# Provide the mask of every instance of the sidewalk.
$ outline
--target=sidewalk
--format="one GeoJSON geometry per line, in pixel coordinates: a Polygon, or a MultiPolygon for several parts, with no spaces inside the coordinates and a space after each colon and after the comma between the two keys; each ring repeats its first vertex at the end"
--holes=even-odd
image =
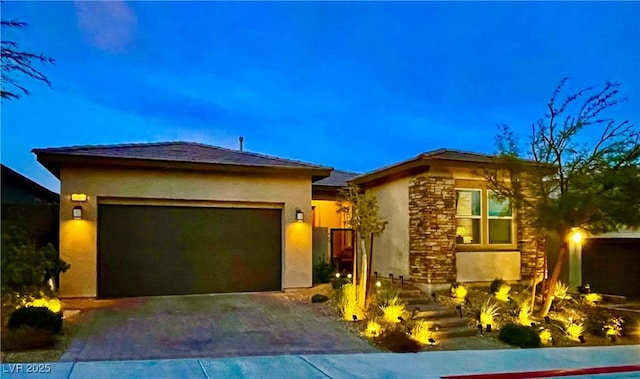
{"type": "MultiPolygon", "coordinates": [[[[375,353],[367,354],[313,355],[294,355],[247,357],[126,361],[59,362],[48,364],[2,364],[2,378],[117,378],[288,378],[439,378],[446,376],[491,373],[518,372],[640,365],[640,345],[624,346],[521,349],[426,352],[414,354],[375,353]],[[34,370],[51,372],[34,375],[34,370]]],[[[581,378],[640,378],[640,368],[636,367],[634,371],[600,375],[574,376],[581,378]]]]}

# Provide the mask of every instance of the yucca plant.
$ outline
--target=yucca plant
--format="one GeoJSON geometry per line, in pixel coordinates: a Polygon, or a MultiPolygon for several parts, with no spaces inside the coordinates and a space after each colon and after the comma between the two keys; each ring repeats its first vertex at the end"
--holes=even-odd
{"type": "Polygon", "coordinates": [[[385,306],[396,305],[401,302],[399,297],[400,289],[399,287],[394,285],[390,285],[388,289],[384,290],[379,290],[376,295],[377,304],[380,306],[385,306]]]}
{"type": "Polygon", "coordinates": [[[509,293],[511,289],[511,287],[508,283],[504,282],[506,283],[502,283],[494,295],[496,299],[504,302],[509,301],[509,293]]]}
{"type": "Polygon", "coordinates": [[[342,286],[337,295],[338,310],[343,319],[348,321],[352,321],[354,315],[358,319],[363,319],[363,313],[360,309],[358,305],[357,298],[357,286],[352,283],[347,283],[342,286]]]}
{"type": "Polygon", "coordinates": [[[396,323],[400,322],[400,317],[404,318],[407,316],[407,312],[405,308],[405,304],[401,303],[393,304],[394,305],[382,306],[380,308],[383,313],[383,321],[390,323],[396,323]]]}
{"type": "Polygon", "coordinates": [[[491,325],[495,326],[494,319],[498,316],[499,312],[499,308],[497,304],[493,303],[493,305],[489,298],[482,307],[480,311],[479,320],[481,324],[485,329],[487,325],[491,325]]]}
{"type": "Polygon", "coordinates": [[[375,321],[368,321],[366,330],[365,331],[365,336],[371,338],[379,336],[382,332],[383,330],[381,325],[375,321]]]}
{"type": "Polygon", "coordinates": [[[457,282],[453,284],[452,285],[450,291],[451,292],[451,296],[455,301],[459,303],[463,303],[468,292],[468,291],[465,285],[461,283],[457,282]]]}
{"type": "Polygon", "coordinates": [[[532,312],[531,313],[531,308],[530,304],[526,301],[525,301],[521,303],[520,308],[518,312],[518,321],[521,325],[530,326],[532,321],[530,317],[532,312]]]}
{"type": "Polygon", "coordinates": [[[569,323],[564,330],[566,336],[571,340],[575,341],[579,341],[580,337],[584,334],[585,330],[584,324],[580,323],[574,323],[573,321],[569,321],[569,323]]]}
{"type": "Polygon", "coordinates": [[[425,321],[418,321],[411,330],[411,334],[412,338],[422,344],[426,345],[430,344],[429,339],[431,337],[432,333],[429,327],[429,323],[425,321]]]}
{"type": "Polygon", "coordinates": [[[562,282],[558,280],[554,289],[554,298],[557,299],[562,300],[570,298],[570,295],[568,295],[569,287],[569,285],[562,282]]]}
{"type": "Polygon", "coordinates": [[[595,306],[597,302],[603,301],[602,300],[602,296],[596,293],[590,293],[583,296],[583,299],[585,303],[591,306],[595,306]]]}

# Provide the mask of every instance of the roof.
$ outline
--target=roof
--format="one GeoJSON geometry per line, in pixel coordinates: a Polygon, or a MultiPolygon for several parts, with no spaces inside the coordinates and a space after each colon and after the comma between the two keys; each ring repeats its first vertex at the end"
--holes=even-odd
{"type": "Polygon", "coordinates": [[[389,176],[418,173],[428,170],[430,165],[439,162],[445,164],[459,165],[463,164],[480,165],[491,164],[495,162],[495,156],[479,153],[441,148],[420,154],[417,156],[401,162],[386,166],[353,178],[353,182],[360,185],[385,178],[389,176]]]}
{"type": "Polygon", "coordinates": [[[316,186],[339,187],[346,187],[349,181],[361,174],[346,171],[338,170],[333,170],[330,176],[321,180],[317,181],[312,185],[316,186]]]}
{"type": "Polygon", "coordinates": [[[2,184],[5,185],[11,184],[19,186],[28,190],[36,196],[41,198],[46,201],[55,203],[59,202],[59,194],[53,192],[41,185],[3,164],[1,164],[1,170],[2,184]]]}
{"type": "Polygon", "coordinates": [[[173,164],[183,167],[186,165],[201,168],[215,166],[219,168],[241,167],[246,168],[265,169],[302,170],[312,171],[317,180],[329,176],[332,168],[315,164],[244,151],[235,150],[193,142],[179,141],[175,142],[80,146],[33,149],[40,162],[55,175],[59,177],[60,163],[65,162],[116,164],[133,166],[137,165],[169,167],[173,164]]]}

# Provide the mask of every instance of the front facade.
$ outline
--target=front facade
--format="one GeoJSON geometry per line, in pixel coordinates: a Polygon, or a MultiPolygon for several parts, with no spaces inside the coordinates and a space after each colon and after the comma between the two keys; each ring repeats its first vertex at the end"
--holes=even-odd
{"type": "Polygon", "coordinates": [[[374,242],[373,269],[383,275],[402,275],[430,288],[455,282],[484,282],[499,278],[512,281],[528,279],[544,268],[544,238],[525,222],[524,209],[512,209],[507,201],[501,203],[494,197],[482,175],[482,169],[491,163],[491,157],[448,150],[439,150],[354,178],[355,183],[373,192],[378,199],[381,215],[389,222],[383,234],[374,242]]]}
{"type": "Polygon", "coordinates": [[[280,158],[192,143],[169,143],[36,149],[38,160],[61,180],[60,209],[60,256],[72,266],[61,278],[60,293],[61,297],[115,297],[255,291],[275,291],[312,285],[312,265],[322,259],[329,260],[342,271],[351,271],[356,243],[344,216],[338,212],[339,191],[351,182],[374,193],[379,201],[380,215],[389,220],[385,232],[374,241],[373,270],[382,276],[400,275],[427,286],[442,285],[457,281],[466,282],[490,281],[498,277],[508,280],[526,280],[542,269],[544,242],[523,220],[523,209],[514,210],[507,204],[496,202],[478,171],[491,162],[491,157],[445,150],[422,154],[415,158],[362,175],[280,158]]]}

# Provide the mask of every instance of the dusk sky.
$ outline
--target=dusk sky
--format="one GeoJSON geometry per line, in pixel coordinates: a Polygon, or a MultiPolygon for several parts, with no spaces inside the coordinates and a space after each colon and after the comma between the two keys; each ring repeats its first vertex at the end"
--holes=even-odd
{"type": "Polygon", "coordinates": [[[30,25],[23,30],[3,30],[3,39],[17,41],[22,49],[55,57],[56,65],[38,66],[52,82],[52,89],[36,81],[21,80],[32,93],[13,101],[3,101],[1,111],[2,163],[58,192],[60,182],[37,163],[30,149],[60,146],[186,140],[236,149],[238,136],[244,136],[246,150],[325,165],[361,173],[441,147],[494,154],[496,125],[505,122],[525,138],[533,123],[544,115],[546,103],[560,80],[569,76],[568,91],[612,81],[620,81],[622,95],[629,99],[608,115],[640,124],[640,2],[332,2],[8,2],[2,1],[2,20],[18,19],[30,25]]]}

